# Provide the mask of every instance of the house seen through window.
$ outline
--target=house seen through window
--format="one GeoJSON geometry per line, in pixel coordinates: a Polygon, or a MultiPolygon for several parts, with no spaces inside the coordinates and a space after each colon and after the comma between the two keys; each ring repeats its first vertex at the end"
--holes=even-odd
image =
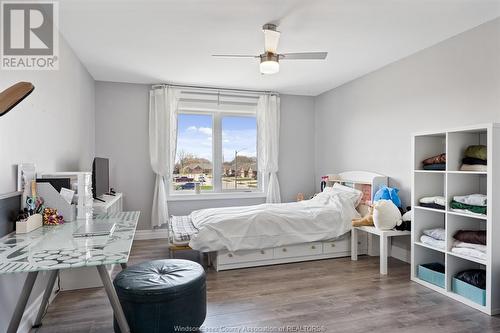
{"type": "Polygon", "coordinates": [[[172,188],[175,193],[189,193],[195,191],[195,187],[199,184],[201,191],[206,193],[231,192],[239,191],[244,192],[256,191],[260,190],[257,167],[257,128],[255,114],[236,115],[222,112],[215,112],[185,113],[181,112],[178,116],[178,131],[176,157],[172,188]]]}

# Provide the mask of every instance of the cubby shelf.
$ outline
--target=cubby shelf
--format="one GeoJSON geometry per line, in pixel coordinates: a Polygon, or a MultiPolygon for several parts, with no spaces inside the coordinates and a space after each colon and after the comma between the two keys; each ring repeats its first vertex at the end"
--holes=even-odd
{"type": "Polygon", "coordinates": [[[443,249],[437,248],[421,242],[419,241],[414,241],[415,245],[421,246],[432,250],[440,252],[445,253],[445,250],[443,249]]]}
{"type": "Polygon", "coordinates": [[[454,171],[436,170],[432,170],[414,169],[416,170],[412,170],[416,173],[420,173],[443,174],[457,174],[476,175],[487,175],[488,173],[484,171],[454,171]]]}
{"type": "Polygon", "coordinates": [[[500,236],[500,206],[492,204],[500,200],[500,178],[494,175],[494,170],[500,168],[500,124],[490,123],[436,132],[417,133],[413,136],[412,191],[412,228],[412,243],[411,276],[412,280],[474,308],[491,315],[500,314],[500,273],[500,242],[495,242],[500,236]],[[452,282],[455,275],[463,270],[481,268],[486,270],[486,305],[478,304],[454,292],[452,282]],[[459,230],[486,230],[487,238],[487,256],[485,260],[462,255],[451,251],[454,240],[453,236],[459,230]],[[480,193],[487,195],[487,216],[453,211],[448,206],[454,196],[471,194],[480,193]],[[460,171],[464,151],[470,145],[487,145],[488,172],[460,171]],[[418,266],[438,261],[445,266],[445,289],[429,283],[417,277],[418,266]],[[446,233],[445,249],[436,248],[420,242],[423,230],[442,227],[446,233]],[[446,152],[446,170],[423,170],[421,162],[426,158],[446,152]],[[418,206],[420,197],[437,195],[444,196],[447,202],[446,209],[442,210],[418,206]]]}
{"type": "Polygon", "coordinates": [[[420,206],[415,206],[416,209],[428,211],[439,213],[441,213],[443,214],[447,212],[443,209],[439,209],[426,207],[420,206]]]}
{"type": "Polygon", "coordinates": [[[479,171],[446,171],[446,173],[451,174],[458,174],[475,175],[487,175],[487,172],[479,171]]]}
{"type": "Polygon", "coordinates": [[[415,170],[414,171],[414,172],[419,173],[428,173],[441,174],[439,173],[443,174],[447,172],[443,170],[421,170],[417,169],[415,170]]]}
{"type": "Polygon", "coordinates": [[[463,259],[477,263],[482,265],[487,266],[487,262],[486,261],[481,259],[463,255],[449,251],[447,252],[445,252],[449,255],[463,259]]]}
{"type": "Polygon", "coordinates": [[[486,220],[488,219],[487,216],[484,216],[476,214],[471,214],[459,212],[452,211],[448,211],[445,213],[452,215],[467,217],[475,219],[486,220]]]}

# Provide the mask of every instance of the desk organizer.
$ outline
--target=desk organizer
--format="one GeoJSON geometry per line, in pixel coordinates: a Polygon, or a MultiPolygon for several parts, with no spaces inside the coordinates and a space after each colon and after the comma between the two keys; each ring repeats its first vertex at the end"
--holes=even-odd
{"type": "Polygon", "coordinates": [[[445,274],[429,269],[419,264],[418,269],[418,278],[427,282],[435,285],[440,287],[444,289],[445,287],[445,274]]]}
{"type": "Polygon", "coordinates": [[[49,183],[37,183],[37,192],[39,196],[43,198],[44,202],[44,206],[47,208],[53,208],[57,209],[58,214],[63,216],[64,221],[68,222],[76,220],[76,206],[67,202],[53,186],[49,183]]]}
{"type": "Polygon", "coordinates": [[[16,233],[19,234],[28,233],[42,226],[43,224],[43,219],[41,214],[36,214],[29,216],[27,220],[23,222],[24,221],[20,221],[16,222],[16,233]]]}

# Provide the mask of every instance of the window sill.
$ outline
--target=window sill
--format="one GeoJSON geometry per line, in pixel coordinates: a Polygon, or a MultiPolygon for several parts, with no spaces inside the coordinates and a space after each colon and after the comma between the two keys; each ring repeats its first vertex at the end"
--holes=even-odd
{"type": "Polygon", "coordinates": [[[191,193],[187,194],[175,194],[167,196],[167,201],[182,201],[205,200],[218,200],[222,199],[226,200],[237,199],[244,199],[265,198],[266,194],[262,192],[242,192],[236,193],[232,193],[209,193],[195,194],[191,193]]]}

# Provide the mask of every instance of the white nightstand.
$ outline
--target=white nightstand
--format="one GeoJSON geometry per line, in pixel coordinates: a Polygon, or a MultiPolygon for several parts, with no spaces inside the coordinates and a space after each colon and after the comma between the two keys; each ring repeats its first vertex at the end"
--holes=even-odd
{"type": "Polygon", "coordinates": [[[351,260],[356,261],[358,255],[358,251],[357,247],[358,237],[357,233],[361,230],[370,234],[378,235],[380,238],[380,275],[387,275],[387,266],[388,248],[390,244],[391,237],[400,236],[404,236],[411,235],[411,231],[385,230],[380,230],[373,226],[362,226],[360,227],[353,227],[351,233],[351,260]]]}

